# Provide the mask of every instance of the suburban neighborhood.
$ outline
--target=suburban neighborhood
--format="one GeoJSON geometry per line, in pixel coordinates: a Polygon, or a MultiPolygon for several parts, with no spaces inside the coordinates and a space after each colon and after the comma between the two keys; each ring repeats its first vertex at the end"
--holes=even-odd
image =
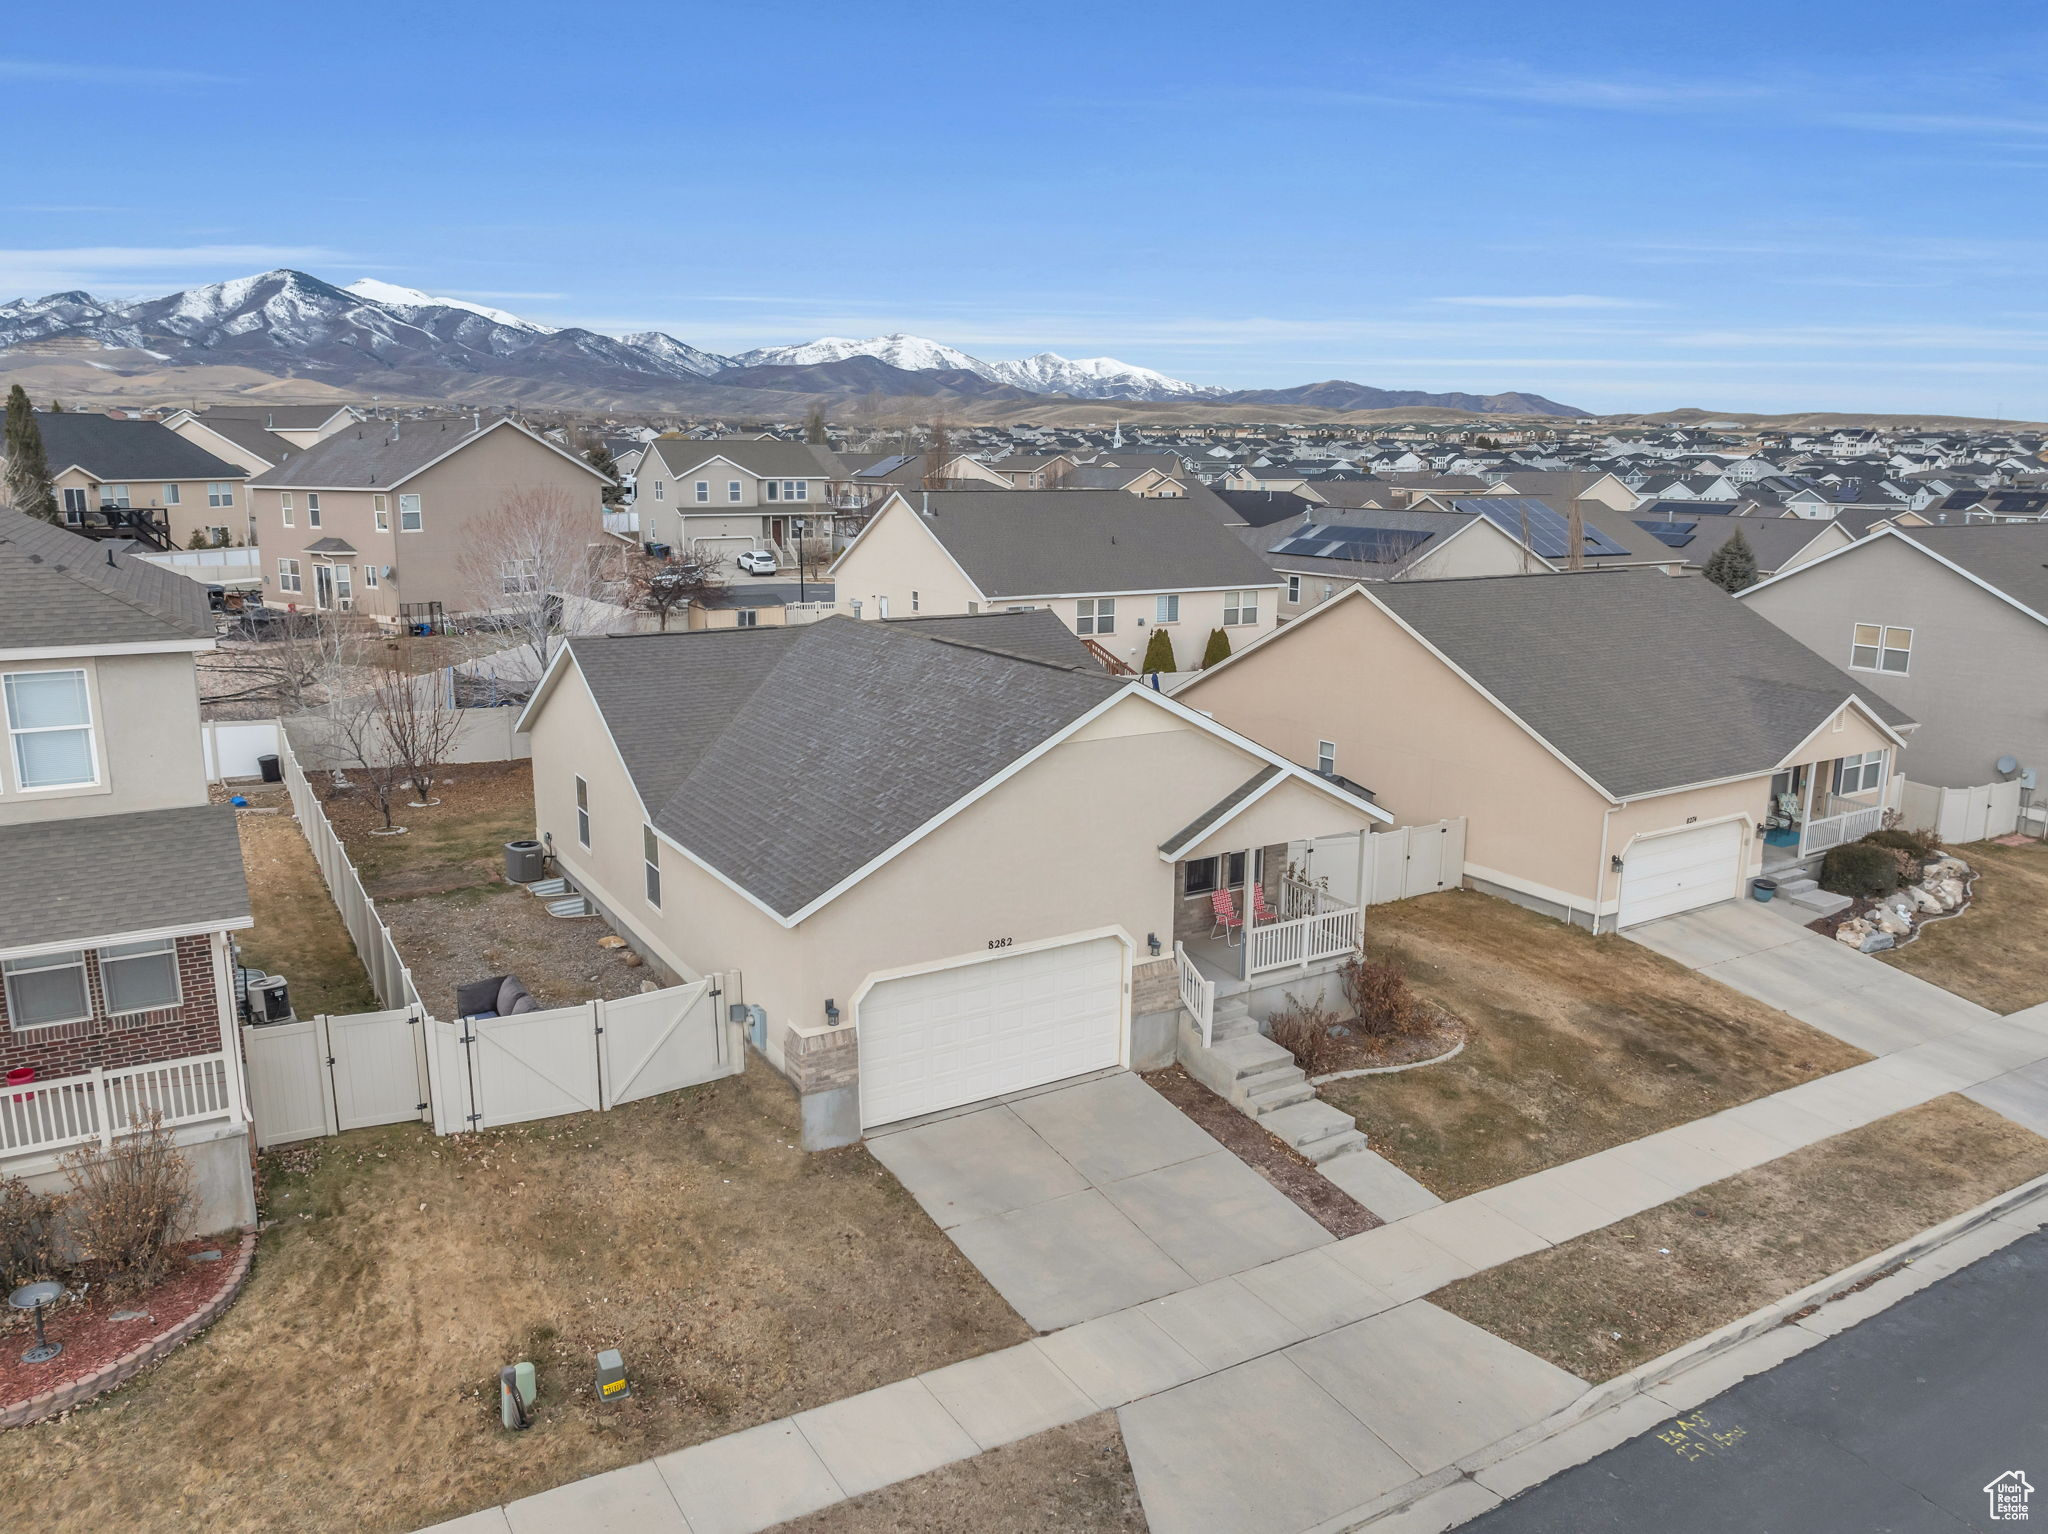
{"type": "Polygon", "coordinates": [[[1701,69],[1698,31],[1658,12],[1212,15],[829,12],[797,3],[768,70],[695,70],[682,90],[615,63],[758,53],[734,16],[622,6],[586,21],[502,7],[300,34],[297,16],[227,34],[116,6],[90,60],[50,17],[29,20],[0,72],[49,145],[22,165],[0,317],[0,1503],[23,1534],[1519,1534],[1948,1531],[2027,1521],[2048,1461],[2039,1386],[2048,1333],[2048,411],[2027,284],[2032,107],[2028,36],[1962,11],[1912,44],[1823,0],[1718,24],[1822,38],[1811,74],[1735,56],[1701,69]],[[1530,184],[1563,177],[1679,192],[1710,218],[1560,222],[1530,184]],[[279,167],[200,212],[162,173],[185,147],[279,167]],[[1049,37],[1062,62],[970,95],[959,82],[1049,37]],[[1999,153],[2000,232],[1949,232],[1992,194],[1966,155],[1999,153]],[[1967,106],[1896,108],[1939,65],[1967,106]],[[1524,173],[1511,209],[1480,178],[1505,162],[1524,173]]]}

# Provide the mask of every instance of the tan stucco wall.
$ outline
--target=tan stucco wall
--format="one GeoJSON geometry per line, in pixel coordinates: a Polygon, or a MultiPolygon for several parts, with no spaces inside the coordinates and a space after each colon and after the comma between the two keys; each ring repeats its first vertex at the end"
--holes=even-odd
{"type": "Polygon", "coordinates": [[[1490,522],[1483,519],[1470,524],[1436,550],[1418,560],[1400,577],[1405,580],[1429,580],[1543,572],[1544,563],[1529,554],[1518,541],[1490,522]]]}
{"type": "Polygon", "coordinates": [[[201,742],[196,674],[191,654],[173,653],[12,662],[0,659],[0,672],[85,669],[91,697],[100,780],[94,787],[21,793],[11,753],[0,759],[0,825],[66,819],[204,804],[208,797],[201,742]]]}
{"type": "MultiPolygon", "coordinates": [[[[227,484],[234,504],[228,507],[209,507],[207,480],[127,480],[129,508],[160,510],[178,549],[190,548],[195,535],[205,528],[226,527],[236,543],[248,542],[250,496],[243,479],[216,482],[227,484]],[[166,505],[165,489],[175,485],[179,504],[166,505]]],[[[51,479],[61,509],[65,488],[85,489],[88,493],[89,510],[97,510],[101,502],[102,486],[112,481],[100,481],[76,468],[68,468],[51,479]]]]}
{"type": "MultiPolygon", "coordinates": [[[[850,601],[860,600],[862,618],[879,617],[881,600],[886,598],[890,618],[913,615],[911,592],[917,592],[917,615],[967,613],[970,604],[982,598],[924,526],[917,512],[903,500],[889,500],[873,518],[855,544],[847,549],[829,570],[840,610],[851,612],[850,601]]],[[[999,610],[1001,604],[989,604],[989,610],[999,610]]]]}
{"type": "Polygon", "coordinates": [[[2048,769],[2048,701],[2034,682],[2048,666],[2048,628],[1895,538],[1879,538],[1788,580],[1746,594],[1741,600],[1850,675],[1859,688],[1886,699],[1920,722],[1899,760],[1899,772],[1916,782],[1960,789],[1994,782],[1996,759],[2009,752],[2023,764],[2048,769]],[[1906,675],[1850,669],[1853,628],[1858,622],[1913,628],[1911,668],[1906,675]]]}

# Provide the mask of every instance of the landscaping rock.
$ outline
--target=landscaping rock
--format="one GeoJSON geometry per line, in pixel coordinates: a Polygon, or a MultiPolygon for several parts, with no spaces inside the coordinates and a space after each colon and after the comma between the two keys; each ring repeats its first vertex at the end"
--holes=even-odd
{"type": "Polygon", "coordinates": [[[1896,938],[1888,932],[1880,931],[1873,931],[1864,938],[1859,951],[1869,953],[1891,948],[1896,944],[1896,938]]]}
{"type": "Polygon", "coordinates": [[[1915,885],[1905,891],[1912,899],[1916,908],[1923,913],[1939,913],[1943,908],[1939,900],[1925,885],[1915,885]]]}
{"type": "Polygon", "coordinates": [[[1874,930],[1869,922],[1860,918],[1853,918],[1842,923],[1835,932],[1836,940],[1861,950],[1866,939],[1871,936],[1874,930]]]}
{"type": "Polygon", "coordinates": [[[607,949],[617,949],[626,947],[626,940],[616,935],[609,935],[598,940],[598,946],[607,949]]]}
{"type": "Polygon", "coordinates": [[[1934,893],[1944,909],[1952,911],[1960,906],[1964,899],[1964,887],[1960,881],[1953,879],[1945,879],[1932,886],[1934,893]]]}
{"type": "Polygon", "coordinates": [[[1872,918],[1880,932],[1896,937],[1905,935],[1912,930],[1912,920],[1890,906],[1880,906],[1872,914],[1872,918]]]}

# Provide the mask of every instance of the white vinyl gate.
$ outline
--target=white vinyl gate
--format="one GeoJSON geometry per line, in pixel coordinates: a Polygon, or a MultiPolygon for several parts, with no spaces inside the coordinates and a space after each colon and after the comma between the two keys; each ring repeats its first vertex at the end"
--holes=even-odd
{"type": "Polygon", "coordinates": [[[424,1026],[410,1008],[335,1017],[323,1015],[291,1023],[243,1026],[242,1032],[258,1146],[264,1147],[375,1125],[424,1119],[429,1102],[424,1026]]]}
{"type": "Polygon", "coordinates": [[[1356,833],[1334,836],[1307,843],[1304,861],[1307,878],[1324,886],[1333,900],[1345,905],[1379,904],[1460,887],[1463,881],[1466,821],[1461,817],[1428,824],[1366,833],[1364,867],[1365,899],[1359,900],[1360,850],[1356,833]]]}
{"type": "Polygon", "coordinates": [[[541,1012],[427,1024],[434,1124],[439,1133],[488,1128],[570,1113],[606,1110],[634,1100],[740,1072],[745,1058],[734,1027],[723,1018],[716,976],[689,985],[541,1012]]]}

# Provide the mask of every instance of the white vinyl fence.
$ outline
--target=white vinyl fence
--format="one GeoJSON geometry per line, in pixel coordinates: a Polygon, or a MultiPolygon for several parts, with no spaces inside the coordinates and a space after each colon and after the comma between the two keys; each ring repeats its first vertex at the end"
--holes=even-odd
{"type": "Polygon", "coordinates": [[[280,730],[277,720],[227,721],[202,721],[202,744],[208,781],[217,782],[235,778],[253,778],[261,775],[258,759],[261,755],[277,753],[280,730]]]}
{"type": "Polygon", "coordinates": [[[376,1125],[424,1119],[429,1107],[424,1018],[413,1008],[334,1017],[323,1015],[290,1023],[245,1026],[242,1032],[258,1146],[264,1147],[376,1125]]]}
{"type": "Polygon", "coordinates": [[[1368,834],[1365,904],[1383,903],[1460,887],[1464,879],[1466,822],[1463,816],[1426,825],[1368,834]]]}
{"type": "Polygon", "coordinates": [[[1943,788],[1905,781],[1900,805],[1906,826],[1930,830],[1944,843],[1959,844],[2012,834],[2023,828],[2033,835],[2042,830],[2042,804],[2030,803],[2023,813],[2021,784],[2014,780],[1962,789],[1943,788]]]}

